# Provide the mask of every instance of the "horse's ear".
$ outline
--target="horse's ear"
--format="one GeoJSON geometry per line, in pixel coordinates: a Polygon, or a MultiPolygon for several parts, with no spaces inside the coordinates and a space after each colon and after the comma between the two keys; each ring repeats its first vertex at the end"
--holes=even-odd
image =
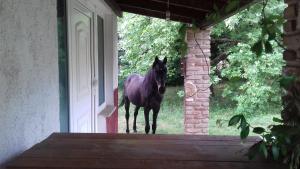
{"type": "Polygon", "coordinates": [[[163,60],[163,63],[166,64],[167,62],[167,58],[166,56],[163,60]]]}
{"type": "Polygon", "coordinates": [[[155,60],[153,64],[153,67],[158,63],[159,59],[156,55],[155,60]]]}

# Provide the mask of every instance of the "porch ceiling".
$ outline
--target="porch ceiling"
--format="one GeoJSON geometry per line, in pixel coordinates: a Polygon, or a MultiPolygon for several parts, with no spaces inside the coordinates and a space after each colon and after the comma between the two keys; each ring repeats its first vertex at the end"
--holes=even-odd
{"type": "MultiPolygon", "coordinates": [[[[204,28],[210,26],[215,23],[206,19],[208,15],[214,11],[214,4],[219,8],[217,9],[222,9],[228,4],[229,0],[106,0],[107,1],[112,4],[114,4],[114,10],[116,11],[118,10],[147,16],[165,19],[166,17],[166,12],[168,8],[168,1],[169,1],[170,20],[177,21],[185,23],[197,23],[200,28],[204,28]]],[[[239,9],[230,12],[222,16],[222,20],[232,15],[238,11],[245,8],[251,4],[259,0],[240,0],[239,9]]],[[[121,12],[117,12],[117,14],[121,14],[121,12]]]]}

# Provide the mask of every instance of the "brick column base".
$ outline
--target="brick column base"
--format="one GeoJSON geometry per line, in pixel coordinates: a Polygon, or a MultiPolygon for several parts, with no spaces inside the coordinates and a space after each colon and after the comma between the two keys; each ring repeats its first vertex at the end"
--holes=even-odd
{"type": "Polygon", "coordinates": [[[188,46],[188,52],[185,59],[185,77],[184,81],[185,93],[184,104],[185,118],[184,122],[185,128],[185,134],[208,135],[209,108],[210,84],[210,79],[209,75],[210,63],[209,56],[210,58],[210,30],[196,30],[195,33],[192,29],[188,29],[186,34],[186,38],[188,46]]]}

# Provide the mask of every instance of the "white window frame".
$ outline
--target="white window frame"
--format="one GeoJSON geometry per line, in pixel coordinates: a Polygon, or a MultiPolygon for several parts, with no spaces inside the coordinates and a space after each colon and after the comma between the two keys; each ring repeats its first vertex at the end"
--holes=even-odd
{"type": "Polygon", "coordinates": [[[97,85],[95,92],[95,96],[94,100],[96,110],[95,111],[95,116],[96,132],[107,132],[102,130],[106,127],[106,121],[103,121],[103,117],[105,118],[110,116],[114,112],[116,108],[114,105],[114,99],[113,78],[114,74],[113,67],[114,66],[113,61],[113,49],[114,51],[113,44],[113,39],[112,18],[111,14],[106,14],[103,4],[99,3],[97,10],[94,10],[94,27],[95,31],[94,40],[94,48],[95,56],[94,60],[95,64],[94,65],[94,69],[96,77],[97,85]],[[99,106],[99,89],[98,60],[98,16],[103,19],[104,43],[104,97],[105,95],[104,102],[99,106]],[[99,9],[100,5],[103,9],[99,9]]]}

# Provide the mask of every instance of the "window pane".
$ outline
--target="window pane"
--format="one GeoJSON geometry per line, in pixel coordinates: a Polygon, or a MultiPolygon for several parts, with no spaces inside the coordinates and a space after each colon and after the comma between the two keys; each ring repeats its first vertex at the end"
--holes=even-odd
{"type": "Polygon", "coordinates": [[[99,85],[99,105],[101,105],[105,100],[104,77],[104,34],[103,19],[99,16],[97,17],[98,25],[98,67],[99,85]]]}

